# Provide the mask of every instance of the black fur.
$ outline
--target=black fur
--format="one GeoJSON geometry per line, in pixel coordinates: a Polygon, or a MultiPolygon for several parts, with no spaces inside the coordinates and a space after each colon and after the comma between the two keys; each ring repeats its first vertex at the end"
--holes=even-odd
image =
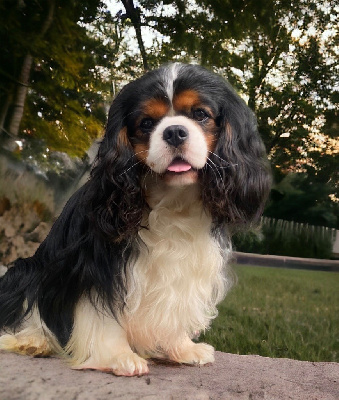
{"type": "MultiPolygon", "coordinates": [[[[106,131],[89,181],[71,197],[47,238],[31,258],[17,260],[0,281],[0,329],[4,327],[17,328],[35,304],[41,316],[50,330],[55,334],[62,345],[66,344],[71,332],[75,305],[84,293],[89,295],[93,304],[100,302],[106,310],[117,317],[117,310],[122,309],[126,287],[124,273],[128,260],[137,255],[133,246],[140,226],[143,211],[147,208],[140,182],[145,166],[141,163],[136,166],[132,144],[134,123],[140,103],[154,96],[168,101],[164,78],[165,67],[152,72],[126,86],[115,99],[110,109],[106,131]],[[129,138],[129,142],[124,141],[124,134],[129,138]],[[24,311],[24,300],[27,300],[27,307],[24,311]]],[[[242,226],[256,220],[260,215],[270,187],[270,176],[266,161],[264,148],[257,131],[255,118],[246,105],[223,79],[200,67],[187,65],[181,68],[174,86],[176,92],[188,89],[195,89],[217,115],[216,122],[219,128],[216,150],[209,157],[211,162],[200,171],[203,203],[213,218],[215,232],[220,232],[227,226],[242,226]]]]}

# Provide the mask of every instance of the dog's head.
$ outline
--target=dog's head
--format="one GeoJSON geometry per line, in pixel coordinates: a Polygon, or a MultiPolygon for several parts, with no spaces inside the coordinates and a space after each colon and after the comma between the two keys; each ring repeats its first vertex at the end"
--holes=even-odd
{"type": "Polygon", "coordinates": [[[258,133],[254,115],[225,80],[201,67],[194,65],[170,64],[148,73],[139,79],[126,85],[116,98],[111,107],[105,136],[100,147],[97,164],[92,174],[102,181],[107,190],[113,190],[113,186],[119,188],[120,195],[114,194],[114,204],[122,208],[125,220],[136,225],[140,222],[144,199],[141,183],[144,176],[150,173],[167,185],[176,186],[190,185],[199,182],[201,189],[201,196],[205,207],[210,213],[216,225],[231,224],[246,224],[260,217],[270,186],[270,176],[266,161],[264,147],[258,133]]]}

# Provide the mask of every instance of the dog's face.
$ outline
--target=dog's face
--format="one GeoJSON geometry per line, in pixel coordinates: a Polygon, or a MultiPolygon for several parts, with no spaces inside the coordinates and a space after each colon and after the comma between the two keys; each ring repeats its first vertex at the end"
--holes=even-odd
{"type": "MultiPolygon", "coordinates": [[[[128,139],[132,145],[137,159],[165,182],[170,185],[186,185],[196,182],[199,176],[198,171],[205,167],[209,156],[214,151],[220,128],[218,124],[219,109],[218,100],[213,92],[214,88],[210,79],[213,75],[204,70],[200,70],[196,67],[174,64],[149,74],[137,81],[138,91],[133,85],[123,90],[131,92],[131,98],[137,91],[138,97],[132,103],[131,112],[126,116],[127,133],[128,139]]],[[[214,86],[218,86],[218,82],[214,82],[214,86]]]]}
{"type": "Polygon", "coordinates": [[[126,212],[130,213],[131,204],[136,201],[126,197],[131,193],[140,199],[144,196],[141,183],[146,175],[155,176],[157,182],[161,181],[171,186],[183,186],[198,182],[201,189],[201,195],[205,208],[209,210],[216,224],[230,223],[237,224],[247,223],[259,217],[270,186],[270,177],[265,158],[265,150],[257,130],[255,116],[224,79],[196,65],[171,64],[150,72],[124,87],[111,106],[106,133],[98,154],[98,160],[102,167],[101,172],[125,193],[125,201],[129,208],[126,212]]]}
{"type": "Polygon", "coordinates": [[[158,93],[153,93],[145,88],[148,95],[140,99],[135,112],[128,117],[128,135],[134,150],[136,157],[169,185],[186,185],[198,181],[198,171],[205,167],[209,155],[214,151],[218,135],[219,128],[217,124],[218,110],[217,104],[207,92],[203,93],[197,82],[189,87],[185,84],[189,75],[185,76],[180,65],[174,64],[167,69],[168,76],[164,78],[164,84],[158,93]]]}

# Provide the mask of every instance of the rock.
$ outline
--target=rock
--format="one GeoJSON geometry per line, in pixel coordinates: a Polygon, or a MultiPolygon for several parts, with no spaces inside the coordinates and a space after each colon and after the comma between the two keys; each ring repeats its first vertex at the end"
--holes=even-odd
{"type": "Polygon", "coordinates": [[[3,266],[5,265],[0,264],[0,277],[4,275],[7,271],[7,267],[3,266]]]}
{"type": "Polygon", "coordinates": [[[0,398],[8,400],[22,400],[26,399],[45,400],[59,399],[68,400],[74,399],[85,400],[97,399],[102,400],[114,399],[131,400],[139,399],[158,400],[175,399],[186,400],[262,400],[266,399],[275,400],[291,399],[296,400],[337,400],[339,396],[339,363],[322,363],[304,362],[287,359],[273,359],[256,356],[242,356],[216,352],[216,361],[212,366],[194,367],[170,363],[162,363],[150,364],[150,375],[139,377],[116,377],[111,374],[94,371],[72,371],[64,360],[53,358],[35,358],[0,352],[0,398]]]}
{"type": "Polygon", "coordinates": [[[50,230],[51,224],[41,221],[40,214],[44,213],[42,206],[37,201],[32,204],[13,204],[10,209],[4,212],[2,216],[0,216],[0,261],[5,264],[15,261],[17,258],[21,257],[25,258],[33,255],[50,230]]]}
{"type": "Polygon", "coordinates": [[[0,216],[2,216],[3,215],[5,211],[9,210],[11,208],[11,204],[9,199],[8,198],[4,196],[5,197],[0,198],[0,216]]]}
{"type": "Polygon", "coordinates": [[[41,243],[46,237],[49,232],[50,228],[51,228],[50,224],[49,224],[45,222],[41,222],[33,231],[24,235],[26,241],[38,242],[41,243]]]}
{"type": "Polygon", "coordinates": [[[36,251],[40,244],[39,242],[25,241],[23,236],[17,235],[9,239],[3,238],[0,244],[0,250],[1,260],[4,264],[8,264],[14,261],[19,257],[24,258],[32,256],[36,251]]]}
{"type": "Polygon", "coordinates": [[[4,230],[4,234],[7,238],[11,238],[16,235],[16,231],[13,226],[13,225],[8,225],[6,226],[5,226],[4,230]]]}

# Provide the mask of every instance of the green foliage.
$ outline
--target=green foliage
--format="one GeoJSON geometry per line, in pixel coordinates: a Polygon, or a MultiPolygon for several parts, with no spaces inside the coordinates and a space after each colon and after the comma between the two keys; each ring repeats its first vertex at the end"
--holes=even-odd
{"type": "Polygon", "coordinates": [[[334,273],[267,268],[269,267],[236,266],[235,270],[238,276],[238,284],[227,296],[225,300],[219,305],[219,315],[213,323],[212,328],[198,340],[205,341],[213,345],[217,350],[238,354],[256,354],[268,357],[283,357],[306,361],[316,361],[339,362],[339,327],[337,321],[337,317],[339,310],[339,293],[337,289],[339,282],[339,274],[334,273]]]}
{"type": "MultiPolygon", "coordinates": [[[[50,0],[46,2],[32,0],[23,2],[20,7],[16,2],[5,2],[0,19],[0,38],[2,43],[6,42],[12,52],[2,52],[1,64],[5,69],[0,76],[0,98],[2,107],[7,101],[15,102],[16,90],[23,59],[28,53],[32,54],[34,60],[30,78],[31,83],[25,103],[25,110],[21,125],[20,137],[28,140],[32,137],[44,140],[49,150],[64,151],[73,156],[82,156],[94,139],[102,135],[106,114],[105,102],[110,90],[110,82],[105,75],[111,66],[107,56],[112,50],[102,42],[103,36],[96,30],[89,31],[86,24],[91,23],[96,20],[114,24],[113,18],[107,18],[107,13],[99,0],[90,0],[80,3],[73,1],[62,1],[50,0]],[[42,29],[49,18],[48,30],[42,29]],[[12,84],[7,85],[10,77],[12,84]]],[[[9,124],[13,110],[12,105],[2,117],[5,129],[9,124]]]]}
{"type": "Polygon", "coordinates": [[[331,258],[333,245],[335,237],[335,230],[330,228],[313,226],[311,225],[267,218],[262,218],[261,232],[251,231],[246,233],[242,232],[237,234],[233,237],[233,243],[235,250],[251,253],[281,255],[295,257],[317,258],[324,259],[331,258]]]}
{"type": "Polygon", "coordinates": [[[238,232],[233,235],[232,239],[233,249],[236,251],[248,253],[265,254],[264,250],[265,246],[265,238],[262,232],[258,229],[256,230],[252,230],[245,232],[238,232]]]}
{"type": "Polygon", "coordinates": [[[322,258],[326,259],[331,257],[332,253],[333,244],[335,236],[335,230],[323,227],[318,227],[296,223],[279,220],[265,219],[264,220],[262,229],[264,238],[264,254],[286,255],[300,257],[322,258]]]}
{"type": "Polygon", "coordinates": [[[338,228],[338,221],[339,203],[331,201],[329,196],[336,189],[331,184],[322,182],[317,179],[311,179],[305,174],[289,174],[281,179],[279,183],[273,187],[270,200],[265,210],[260,230],[240,233],[236,234],[233,239],[235,249],[239,251],[263,254],[269,254],[315,258],[331,258],[334,238],[333,230],[338,228]]]}
{"type": "Polygon", "coordinates": [[[312,225],[326,226],[333,228],[337,228],[337,219],[339,211],[339,203],[332,202],[329,195],[337,190],[333,183],[320,180],[315,177],[310,177],[305,174],[289,174],[273,187],[270,201],[265,210],[264,215],[268,217],[304,223],[308,223],[312,225]]]}

